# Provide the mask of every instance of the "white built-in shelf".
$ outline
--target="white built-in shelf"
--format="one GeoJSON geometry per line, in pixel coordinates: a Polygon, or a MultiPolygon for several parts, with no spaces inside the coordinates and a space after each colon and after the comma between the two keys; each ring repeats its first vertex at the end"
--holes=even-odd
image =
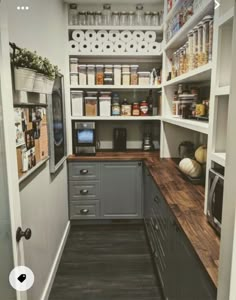
{"type": "MultiPolygon", "coordinates": [[[[100,4],[102,6],[104,2],[101,2],[101,0],[64,0],[65,3],[71,3],[88,4],[100,4]]],[[[127,3],[127,0],[110,0],[108,1],[110,5],[114,4],[115,5],[119,4],[123,4],[127,5],[128,4],[132,4],[137,5],[137,3],[140,3],[140,2],[136,0],[129,0],[127,3]]],[[[141,2],[141,3],[146,4],[152,4],[156,5],[160,4],[161,5],[163,4],[163,0],[144,0],[146,1],[141,2]]]]}
{"type": "Polygon", "coordinates": [[[229,95],[230,93],[230,86],[225,86],[223,87],[218,87],[215,92],[215,95],[218,96],[222,96],[229,95]]]}
{"type": "Polygon", "coordinates": [[[33,168],[28,171],[23,175],[20,177],[18,181],[20,185],[24,180],[26,180],[28,178],[34,173],[41,167],[49,160],[49,156],[45,158],[36,164],[33,168]]]}
{"type": "Polygon", "coordinates": [[[163,26],[82,26],[77,25],[73,26],[68,26],[68,30],[96,30],[94,31],[103,30],[108,30],[106,31],[115,30],[123,31],[126,30],[133,31],[137,30],[146,31],[154,31],[158,33],[162,33],[163,31],[163,26]]]}
{"type": "Polygon", "coordinates": [[[89,120],[112,121],[138,121],[136,120],[143,121],[153,121],[160,120],[163,118],[160,116],[109,116],[105,117],[99,116],[84,116],[82,117],[71,117],[71,120],[89,120]]]}
{"type": "Polygon", "coordinates": [[[130,85],[126,86],[122,85],[93,85],[95,86],[87,85],[80,85],[76,86],[70,86],[70,89],[82,90],[87,89],[105,90],[148,90],[161,89],[161,86],[149,85],[130,85]]]}
{"type": "Polygon", "coordinates": [[[167,44],[165,49],[176,49],[182,46],[186,41],[188,32],[194,28],[206,15],[212,15],[214,11],[214,1],[210,0],[205,0],[199,9],[183,26],[171,39],[167,44]]]}
{"type": "Polygon", "coordinates": [[[233,20],[234,16],[234,7],[232,8],[219,18],[216,24],[218,25],[216,26],[220,26],[219,27],[224,25],[229,22],[233,20]]]}
{"type": "Polygon", "coordinates": [[[198,121],[194,120],[190,120],[178,118],[172,117],[162,117],[162,120],[165,122],[178,126],[188,129],[198,132],[206,134],[208,134],[209,125],[208,122],[198,121]]]}
{"type": "Polygon", "coordinates": [[[165,83],[164,86],[168,86],[175,85],[180,83],[197,82],[201,82],[211,80],[211,76],[212,64],[210,63],[207,64],[191,71],[185,74],[179,76],[165,83]]]}
{"type": "Polygon", "coordinates": [[[101,52],[95,53],[97,52],[90,53],[86,52],[86,53],[81,52],[75,53],[76,52],[71,52],[70,51],[69,56],[84,58],[90,59],[93,58],[104,58],[108,59],[119,58],[126,58],[130,59],[135,58],[135,60],[140,59],[138,60],[145,58],[152,60],[154,60],[158,58],[161,58],[163,53],[161,52],[153,53],[148,53],[137,52],[131,53],[125,52],[121,53],[109,52],[101,52]]]}
{"type": "Polygon", "coordinates": [[[211,160],[215,162],[224,167],[225,167],[226,157],[226,153],[212,153],[211,156],[211,160]]]}

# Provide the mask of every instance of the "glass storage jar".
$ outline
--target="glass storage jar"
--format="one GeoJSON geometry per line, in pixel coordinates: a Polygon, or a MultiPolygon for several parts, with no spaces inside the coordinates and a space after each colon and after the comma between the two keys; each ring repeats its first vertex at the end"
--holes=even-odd
{"type": "Polygon", "coordinates": [[[131,73],[131,85],[138,85],[138,70],[139,66],[137,65],[131,65],[131,69],[130,67],[131,73]]]}
{"type": "Polygon", "coordinates": [[[151,21],[151,26],[159,26],[160,24],[160,20],[159,13],[154,11],[152,14],[151,21]]]}
{"type": "Polygon", "coordinates": [[[104,66],[102,65],[96,65],[96,85],[103,85],[104,83],[104,66]]]}
{"type": "Polygon", "coordinates": [[[212,16],[206,16],[203,20],[203,60],[204,64],[208,63],[209,55],[209,26],[211,19],[212,21],[212,16]]]}
{"type": "Polygon", "coordinates": [[[189,71],[190,71],[194,69],[194,52],[193,37],[193,31],[190,31],[188,34],[188,45],[189,61],[188,60],[189,71]]]}
{"type": "Polygon", "coordinates": [[[128,17],[127,13],[128,12],[122,11],[120,15],[120,26],[127,26],[128,24],[128,17]]]}
{"type": "Polygon", "coordinates": [[[140,110],[139,103],[138,102],[134,102],[132,106],[132,116],[139,116],[140,114],[140,110]]]}
{"type": "Polygon", "coordinates": [[[95,65],[87,65],[87,81],[88,85],[92,86],[95,85],[95,65]]]}
{"type": "Polygon", "coordinates": [[[101,11],[97,11],[96,13],[95,11],[95,15],[94,19],[95,17],[94,24],[97,26],[101,26],[102,24],[102,15],[101,11]]]}
{"type": "Polygon", "coordinates": [[[112,100],[112,109],[111,107],[112,112],[112,116],[120,116],[121,112],[120,101],[118,94],[114,94],[112,100]]]}
{"type": "Polygon", "coordinates": [[[87,25],[86,14],[86,12],[85,11],[81,11],[79,14],[79,25],[83,26],[87,25]]]}
{"type": "Polygon", "coordinates": [[[78,73],[70,73],[70,82],[71,86],[77,86],[78,85],[78,81],[79,75],[78,73]]]}
{"type": "Polygon", "coordinates": [[[146,100],[143,100],[140,104],[140,115],[143,116],[147,116],[148,114],[148,104],[146,100]]]}
{"type": "Polygon", "coordinates": [[[212,60],[212,56],[213,40],[213,31],[214,23],[213,18],[212,18],[209,23],[209,50],[208,61],[211,62],[212,60]]]}
{"type": "Polygon", "coordinates": [[[104,4],[103,9],[103,25],[108,26],[106,25],[111,25],[111,5],[109,4],[104,4]]]}
{"type": "Polygon", "coordinates": [[[115,26],[119,26],[120,24],[120,19],[119,12],[115,11],[113,12],[112,13],[112,25],[115,26]]]}
{"type": "Polygon", "coordinates": [[[114,65],[114,85],[121,85],[121,65],[114,65]]]}
{"type": "Polygon", "coordinates": [[[141,26],[144,25],[144,17],[143,6],[142,4],[138,4],[136,7],[136,19],[135,17],[136,21],[135,22],[137,26],[141,26]]]}
{"type": "Polygon", "coordinates": [[[78,60],[79,62],[78,58],[70,58],[70,72],[73,73],[78,73],[78,60]]]}
{"type": "Polygon", "coordinates": [[[126,86],[130,85],[130,74],[132,73],[128,72],[122,72],[122,85],[126,86]]]}
{"type": "Polygon", "coordinates": [[[79,65],[79,85],[87,85],[87,69],[86,65],[79,65]]]}
{"type": "Polygon", "coordinates": [[[131,116],[131,104],[128,104],[127,98],[126,100],[125,98],[121,106],[121,115],[124,116],[131,116]]]}
{"type": "Polygon", "coordinates": [[[203,24],[205,23],[201,22],[198,25],[198,67],[203,65],[204,64],[203,49],[203,24]]]}
{"type": "Polygon", "coordinates": [[[144,20],[145,26],[150,26],[151,24],[151,13],[148,11],[144,13],[144,20]]]}
{"type": "Polygon", "coordinates": [[[97,116],[98,112],[98,108],[97,97],[86,97],[84,98],[85,102],[85,116],[97,116]]]}
{"type": "Polygon", "coordinates": [[[87,24],[85,25],[91,25],[89,26],[95,25],[94,18],[94,12],[90,11],[88,11],[87,14],[87,24]]]}
{"type": "Polygon", "coordinates": [[[135,26],[136,25],[135,22],[135,13],[132,11],[131,10],[128,14],[128,18],[127,23],[128,26],[135,26]]]}
{"type": "Polygon", "coordinates": [[[78,25],[78,17],[77,4],[70,4],[69,7],[69,25],[78,25]]]}
{"type": "Polygon", "coordinates": [[[193,47],[194,51],[193,54],[194,60],[193,67],[196,68],[198,67],[198,27],[196,27],[198,26],[194,27],[193,32],[193,47]]]}

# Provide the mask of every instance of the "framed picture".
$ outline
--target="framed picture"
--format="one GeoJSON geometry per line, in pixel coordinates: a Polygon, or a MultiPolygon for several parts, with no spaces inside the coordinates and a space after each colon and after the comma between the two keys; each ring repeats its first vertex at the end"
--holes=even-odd
{"type": "Polygon", "coordinates": [[[58,169],[64,162],[66,158],[67,153],[66,140],[66,127],[65,112],[64,89],[64,79],[63,75],[59,75],[61,76],[56,77],[52,94],[47,96],[48,110],[48,118],[49,140],[49,145],[50,167],[50,172],[55,173],[58,169]]]}

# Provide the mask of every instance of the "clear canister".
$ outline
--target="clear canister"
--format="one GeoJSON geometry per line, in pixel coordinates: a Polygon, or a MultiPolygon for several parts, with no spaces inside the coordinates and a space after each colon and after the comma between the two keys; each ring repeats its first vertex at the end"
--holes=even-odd
{"type": "Polygon", "coordinates": [[[160,20],[159,13],[154,11],[152,14],[151,21],[151,25],[154,26],[159,26],[160,24],[160,20]]]}
{"type": "Polygon", "coordinates": [[[121,85],[121,65],[114,65],[114,85],[121,85]]]}
{"type": "Polygon", "coordinates": [[[88,11],[87,14],[87,25],[95,25],[94,12],[90,11],[88,11]]]}
{"type": "Polygon", "coordinates": [[[193,38],[193,31],[190,31],[188,34],[188,48],[189,60],[188,62],[189,70],[193,70],[194,68],[194,53],[193,38]]]}
{"type": "Polygon", "coordinates": [[[69,7],[69,25],[78,25],[78,17],[77,4],[70,4],[69,7]]]}
{"type": "Polygon", "coordinates": [[[127,26],[128,24],[128,16],[127,12],[123,11],[122,11],[120,15],[120,25],[123,26],[127,26]]]}
{"type": "Polygon", "coordinates": [[[77,73],[70,73],[70,82],[71,86],[77,86],[78,84],[79,74],[77,73]]]}
{"type": "Polygon", "coordinates": [[[180,75],[180,50],[177,50],[176,53],[175,67],[176,73],[176,77],[180,75]]]}
{"type": "Polygon", "coordinates": [[[96,13],[95,11],[94,22],[97,27],[98,26],[102,25],[102,15],[101,11],[97,11],[96,13]]]}
{"type": "Polygon", "coordinates": [[[133,85],[138,85],[138,70],[139,66],[137,65],[131,65],[130,69],[131,71],[130,80],[130,84],[133,85]]]}
{"type": "Polygon", "coordinates": [[[104,66],[102,65],[96,65],[96,85],[103,85],[104,83],[104,66]]]}
{"type": "Polygon", "coordinates": [[[128,14],[128,21],[127,19],[128,26],[132,26],[136,25],[135,22],[135,13],[132,11],[131,10],[128,14]]]}
{"type": "Polygon", "coordinates": [[[97,116],[98,112],[98,104],[97,97],[86,97],[84,98],[85,102],[85,116],[97,116]]]}
{"type": "Polygon", "coordinates": [[[179,63],[180,75],[184,74],[184,54],[185,50],[184,52],[184,47],[181,47],[180,50],[180,56],[179,63]]]}
{"type": "Polygon", "coordinates": [[[119,26],[120,24],[120,17],[119,12],[115,11],[113,12],[112,13],[112,25],[115,26],[119,26]]]}
{"type": "Polygon", "coordinates": [[[196,68],[198,67],[198,27],[196,27],[198,26],[194,27],[193,32],[193,47],[194,51],[193,53],[194,61],[193,65],[195,69],[196,68]]]}
{"type": "Polygon", "coordinates": [[[172,56],[172,79],[176,77],[177,76],[176,73],[176,52],[174,52],[172,56]]]}
{"type": "Polygon", "coordinates": [[[79,65],[79,85],[87,85],[87,69],[86,65],[79,65]]]}
{"type": "Polygon", "coordinates": [[[205,23],[201,22],[198,25],[198,67],[203,65],[204,63],[203,58],[204,60],[203,53],[203,24],[205,23]]]}
{"type": "Polygon", "coordinates": [[[209,48],[208,61],[211,62],[212,60],[212,56],[213,40],[213,30],[214,24],[213,17],[212,19],[209,23],[209,48]]]}
{"type": "Polygon", "coordinates": [[[186,74],[189,70],[189,42],[186,42],[185,47],[185,72],[186,74]]]}
{"type": "Polygon", "coordinates": [[[130,72],[130,65],[122,65],[122,72],[130,72]]]}
{"type": "Polygon", "coordinates": [[[138,4],[136,7],[136,23],[135,21],[136,25],[140,26],[143,25],[144,25],[144,17],[143,6],[142,4],[138,4]]]}
{"type": "Polygon", "coordinates": [[[210,29],[209,26],[211,19],[212,21],[212,16],[206,16],[203,20],[203,58],[204,64],[208,63],[209,55],[209,33],[210,29]]]}
{"type": "Polygon", "coordinates": [[[144,22],[146,26],[151,26],[151,21],[152,19],[151,12],[148,11],[144,13],[144,22]]]}
{"type": "Polygon", "coordinates": [[[87,65],[87,81],[88,85],[95,85],[95,65],[87,65]]]}
{"type": "Polygon", "coordinates": [[[122,72],[122,85],[126,86],[130,85],[130,74],[132,73],[128,72],[122,72]]]}
{"type": "Polygon", "coordinates": [[[78,60],[79,62],[78,58],[70,58],[70,72],[73,73],[77,73],[78,71],[78,60]]]}
{"type": "Polygon", "coordinates": [[[111,25],[111,5],[109,4],[104,4],[103,9],[103,25],[111,25]]]}
{"type": "Polygon", "coordinates": [[[79,14],[79,25],[83,25],[82,26],[88,25],[87,24],[86,12],[85,11],[81,11],[79,14]]]}

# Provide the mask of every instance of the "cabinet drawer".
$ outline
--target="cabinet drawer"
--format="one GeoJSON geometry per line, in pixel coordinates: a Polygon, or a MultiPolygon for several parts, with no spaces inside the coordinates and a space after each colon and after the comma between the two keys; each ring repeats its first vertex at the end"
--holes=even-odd
{"type": "Polygon", "coordinates": [[[88,219],[99,218],[99,209],[100,211],[99,205],[99,201],[95,202],[87,203],[83,202],[71,202],[70,205],[70,219],[88,219]]]}
{"type": "Polygon", "coordinates": [[[77,163],[71,162],[73,163],[69,163],[69,180],[75,180],[86,181],[91,180],[89,181],[95,180],[99,180],[100,178],[100,164],[98,163],[77,163]]]}
{"type": "Polygon", "coordinates": [[[100,190],[100,182],[84,182],[70,181],[69,183],[69,187],[70,201],[74,201],[84,199],[88,200],[92,200],[99,199],[101,191],[100,190]]]}

